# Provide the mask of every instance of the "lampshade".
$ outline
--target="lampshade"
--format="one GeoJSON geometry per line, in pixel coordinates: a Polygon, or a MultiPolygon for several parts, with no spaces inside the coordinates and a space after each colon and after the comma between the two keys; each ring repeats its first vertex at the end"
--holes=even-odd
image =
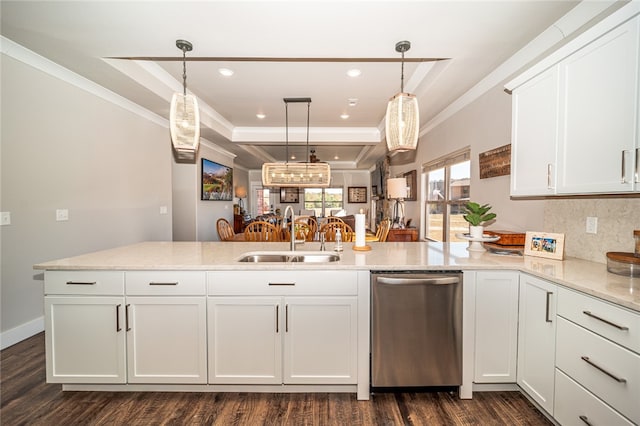
{"type": "MultiPolygon", "coordinates": [[[[308,162],[288,163],[290,162],[270,163],[264,163],[262,167],[262,176],[263,186],[268,187],[329,187],[331,179],[330,164],[323,162],[318,162],[314,155],[313,163],[310,156],[308,162]]],[[[286,158],[289,159],[288,150],[288,103],[307,103],[307,155],[309,150],[309,115],[311,98],[284,98],[286,113],[286,148],[287,146],[286,158]]]]}
{"type": "Polygon", "coordinates": [[[262,176],[263,186],[270,187],[329,187],[331,176],[330,167],[328,163],[316,162],[318,163],[264,163],[262,167],[262,176]]]}
{"type": "Polygon", "coordinates": [[[387,194],[389,199],[405,199],[408,195],[406,178],[392,178],[387,180],[387,194]]]}
{"type": "Polygon", "coordinates": [[[199,145],[200,133],[200,120],[197,100],[194,95],[187,94],[186,87],[186,52],[191,51],[193,47],[191,43],[185,40],[176,40],[176,45],[183,53],[183,93],[175,93],[172,98],[170,106],[170,113],[169,122],[171,138],[174,149],[177,155],[178,160],[187,160],[192,161],[196,159],[199,145]]]}
{"type": "Polygon", "coordinates": [[[385,121],[385,129],[387,145],[390,152],[396,151],[401,152],[416,149],[418,141],[419,125],[419,111],[417,98],[414,95],[404,92],[404,53],[410,49],[411,45],[410,41],[399,41],[395,47],[397,51],[402,53],[401,81],[400,92],[391,98],[388,104],[385,121]]]}
{"type": "Polygon", "coordinates": [[[247,191],[245,187],[243,186],[238,186],[237,188],[236,186],[235,194],[237,198],[245,198],[247,195],[247,191]]]}
{"type": "Polygon", "coordinates": [[[386,124],[386,138],[389,151],[401,151],[415,150],[418,142],[419,124],[419,111],[417,98],[413,95],[408,93],[399,93],[390,99],[387,108],[385,124],[386,124]]]}

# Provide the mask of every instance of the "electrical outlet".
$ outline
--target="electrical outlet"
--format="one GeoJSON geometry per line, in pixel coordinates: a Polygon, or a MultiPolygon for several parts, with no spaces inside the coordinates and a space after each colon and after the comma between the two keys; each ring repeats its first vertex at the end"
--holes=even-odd
{"type": "Polygon", "coordinates": [[[56,221],[68,221],[69,219],[69,213],[68,209],[57,209],[56,212],[56,221]]]}
{"type": "Polygon", "coordinates": [[[11,224],[11,216],[10,212],[1,212],[0,215],[0,225],[2,226],[11,224]]]}
{"type": "Polygon", "coordinates": [[[168,213],[168,209],[167,206],[160,206],[159,213],[162,215],[166,215],[168,213]]]}
{"type": "Polygon", "coordinates": [[[586,233],[593,234],[597,234],[597,224],[598,218],[596,217],[587,217],[586,220],[586,233]]]}

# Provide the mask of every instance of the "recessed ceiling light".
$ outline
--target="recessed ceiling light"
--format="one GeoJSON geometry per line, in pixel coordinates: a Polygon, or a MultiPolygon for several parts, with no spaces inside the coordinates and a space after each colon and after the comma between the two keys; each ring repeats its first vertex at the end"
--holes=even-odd
{"type": "Polygon", "coordinates": [[[346,114],[341,114],[340,117],[341,119],[345,120],[349,118],[350,117],[349,114],[344,113],[346,114]]]}
{"type": "Polygon", "coordinates": [[[266,115],[262,113],[257,113],[256,116],[258,119],[262,119],[266,118],[266,115]]]}
{"type": "Polygon", "coordinates": [[[339,156],[337,155],[335,155],[334,158],[334,160],[339,160],[339,156]]]}
{"type": "Polygon", "coordinates": [[[351,107],[353,107],[357,105],[358,101],[358,99],[356,98],[349,98],[348,101],[348,105],[351,107]]]}
{"type": "Polygon", "coordinates": [[[361,75],[361,70],[357,69],[351,69],[347,71],[347,75],[350,77],[357,77],[361,75]]]}
{"type": "Polygon", "coordinates": [[[228,68],[220,68],[218,71],[222,76],[229,77],[233,75],[234,73],[234,71],[228,68]]]}
{"type": "Polygon", "coordinates": [[[296,156],[295,155],[291,155],[290,159],[291,157],[291,160],[295,160],[296,158],[296,156]]]}

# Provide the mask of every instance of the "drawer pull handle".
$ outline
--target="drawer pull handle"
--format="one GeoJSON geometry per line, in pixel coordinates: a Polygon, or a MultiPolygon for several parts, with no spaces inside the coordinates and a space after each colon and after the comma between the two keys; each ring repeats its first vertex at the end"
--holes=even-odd
{"type": "Polygon", "coordinates": [[[120,332],[121,331],[120,320],[120,310],[121,304],[117,304],[119,305],[116,305],[116,332],[120,332]]]}
{"type": "Polygon", "coordinates": [[[590,317],[605,323],[618,329],[623,331],[627,331],[629,327],[623,326],[621,326],[610,321],[593,314],[589,311],[583,311],[583,315],[584,314],[590,317]]]}
{"type": "Polygon", "coordinates": [[[69,285],[96,285],[97,283],[96,281],[92,282],[88,282],[72,281],[67,281],[66,284],[69,285]]]}
{"type": "Polygon", "coordinates": [[[545,317],[545,321],[549,323],[554,322],[549,318],[550,310],[550,296],[554,293],[552,292],[546,292],[546,302],[545,317]]]}
{"type": "Polygon", "coordinates": [[[586,356],[582,356],[581,359],[586,362],[593,367],[620,383],[626,383],[627,381],[626,379],[618,377],[593,362],[586,356]]]}
{"type": "Polygon", "coordinates": [[[294,282],[269,282],[268,285],[271,286],[294,286],[297,284],[294,282]]]}
{"type": "Polygon", "coordinates": [[[154,286],[175,286],[179,284],[179,282],[149,282],[149,285],[154,286]]]}
{"type": "Polygon", "coordinates": [[[579,418],[582,422],[583,422],[588,426],[593,426],[592,423],[589,422],[588,417],[584,415],[580,415],[579,418]]]}
{"type": "Polygon", "coordinates": [[[125,307],[125,325],[126,331],[130,331],[131,330],[129,320],[129,310],[130,304],[127,304],[125,307]]]}
{"type": "Polygon", "coordinates": [[[285,307],[285,332],[289,333],[288,326],[288,316],[289,318],[288,309],[288,304],[286,304],[285,307]]]}
{"type": "Polygon", "coordinates": [[[279,305],[276,305],[276,333],[279,333],[279,305]]]}

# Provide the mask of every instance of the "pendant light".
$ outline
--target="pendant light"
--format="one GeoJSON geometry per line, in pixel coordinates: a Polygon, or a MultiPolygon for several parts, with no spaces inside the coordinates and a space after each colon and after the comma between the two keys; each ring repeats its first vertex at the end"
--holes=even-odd
{"type": "Polygon", "coordinates": [[[172,143],[178,160],[187,161],[195,161],[199,145],[200,133],[200,122],[199,111],[195,95],[187,94],[186,87],[186,52],[191,51],[193,47],[191,43],[185,40],[176,40],[176,45],[183,53],[183,93],[174,93],[171,101],[170,110],[170,131],[172,143]]]}
{"type": "Polygon", "coordinates": [[[389,151],[396,151],[401,152],[416,149],[418,141],[419,123],[419,112],[417,99],[414,94],[404,93],[404,53],[409,50],[411,45],[409,41],[401,41],[396,44],[396,51],[402,53],[401,84],[401,91],[390,99],[387,107],[386,118],[386,138],[389,151]]]}
{"type": "Polygon", "coordinates": [[[311,98],[284,98],[286,119],[286,156],[287,160],[283,163],[264,163],[262,167],[262,176],[263,186],[268,187],[311,187],[315,188],[324,187],[329,187],[331,178],[330,167],[328,163],[322,162],[310,162],[309,157],[309,123],[311,98]],[[288,142],[288,109],[289,103],[307,103],[307,130],[306,134],[307,156],[308,162],[289,163],[288,142]]]}

